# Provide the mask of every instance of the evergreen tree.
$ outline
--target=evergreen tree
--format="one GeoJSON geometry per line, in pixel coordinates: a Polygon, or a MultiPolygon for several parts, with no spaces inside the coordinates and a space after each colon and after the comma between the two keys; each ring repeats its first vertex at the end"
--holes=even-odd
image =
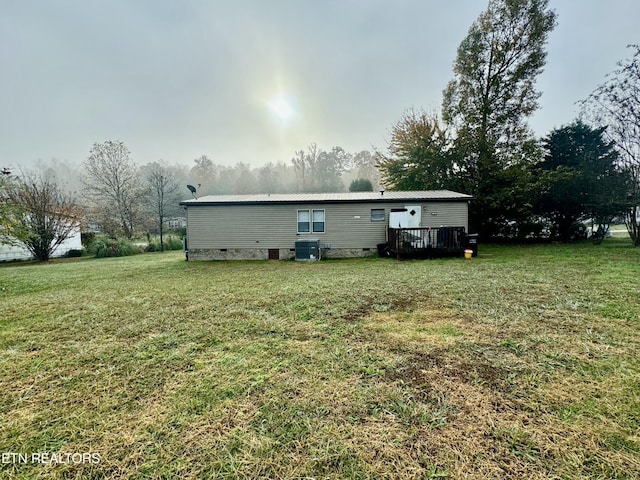
{"type": "Polygon", "coordinates": [[[619,156],[612,142],[607,142],[604,138],[605,128],[594,129],[578,120],[572,124],[553,130],[544,141],[545,157],[536,167],[539,190],[536,206],[537,213],[550,219],[553,225],[552,236],[563,241],[570,241],[572,234],[572,225],[582,217],[588,215],[599,225],[608,226],[614,216],[622,214],[628,206],[627,177],[618,167],[619,156]]]}

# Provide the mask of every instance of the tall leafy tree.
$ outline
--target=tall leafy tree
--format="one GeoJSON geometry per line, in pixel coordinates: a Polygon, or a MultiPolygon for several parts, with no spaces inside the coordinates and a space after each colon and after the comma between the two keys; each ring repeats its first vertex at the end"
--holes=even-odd
{"type": "Polygon", "coordinates": [[[618,162],[619,157],[613,143],[604,139],[605,128],[592,128],[580,121],[576,121],[572,124],[553,130],[544,141],[545,157],[537,166],[537,173],[539,192],[536,207],[537,213],[551,219],[553,227],[552,235],[563,241],[571,240],[572,226],[581,216],[590,215],[598,225],[608,226],[613,217],[625,211],[628,200],[627,195],[627,176],[619,169],[618,162]]]}
{"type": "Polygon", "coordinates": [[[129,150],[122,141],[107,141],[103,143],[95,143],[92,147],[88,157],[84,164],[84,171],[83,182],[85,194],[92,204],[93,213],[97,216],[106,232],[114,236],[124,235],[128,239],[133,237],[140,218],[144,192],[140,179],[137,165],[131,160],[129,150]]]}
{"type": "Polygon", "coordinates": [[[540,94],[534,87],[536,77],[541,73],[546,61],[545,43],[556,22],[556,14],[548,7],[548,0],[489,0],[488,7],[472,25],[466,37],[459,46],[453,68],[454,76],[444,91],[443,106],[443,118],[456,132],[455,143],[459,176],[464,182],[462,190],[474,196],[471,220],[482,234],[490,236],[497,234],[505,218],[522,215],[520,197],[524,198],[526,185],[521,183],[525,170],[519,165],[536,154],[536,145],[526,120],[537,108],[540,94]]]}
{"type": "Polygon", "coordinates": [[[314,174],[314,178],[315,190],[322,192],[336,192],[344,190],[344,185],[341,178],[349,163],[351,158],[350,154],[340,147],[336,146],[329,151],[321,151],[319,155],[314,174]]]}
{"type": "Polygon", "coordinates": [[[455,178],[455,167],[450,151],[450,140],[445,129],[436,114],[428,114],[422,111],[409,110],[403,114],[402,118],[392,127],[391,136],[387,153],[376,152],[378,160],[377,165],[387,186],[399,190],[420,190],[454,188],[455,178]]]}
{"type": "Polygon", "coordinates": [[[618,68],[608,76],[607,80],[594,91],[582,104],[584,116],[596,125],[607,125],[604,135],[610,140],[614,142],[620,154],[620,166],[627,174],[630,180],[630,206],[625,215],[625,221],[628,231],[635,246],[640,246],[640,45],[630,45],[633,52],[632,57],[618,63],[618,68]]]}

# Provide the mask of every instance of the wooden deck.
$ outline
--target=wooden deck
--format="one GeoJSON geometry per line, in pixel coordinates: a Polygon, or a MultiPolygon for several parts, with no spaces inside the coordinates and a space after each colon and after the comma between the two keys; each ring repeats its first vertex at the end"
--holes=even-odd
{"type": "Polygon", "coordinates": [[[389,227],[387,236],[389,248],[392,255],[398,258],[430,258],[450,256],[463,256],[465,247],[465,227],[446,227],[434,228],[430,227],[418,228],[393,228],[389,227]]]}

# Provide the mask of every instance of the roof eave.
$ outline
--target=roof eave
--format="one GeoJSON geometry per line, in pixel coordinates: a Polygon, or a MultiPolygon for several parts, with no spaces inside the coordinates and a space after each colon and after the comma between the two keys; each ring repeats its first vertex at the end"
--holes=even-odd
{"type": "Polygon", "coordinates": [[[351,204],[374,203],[394,203],[421,202],[431,202],[435,203],[448,202],[467,202],[473,200],[472,196],[468,195],[463,197],[420,198],[383,198],[385,197],[366,199],[330,199],[326,200],[316,199],[294,200],[249,200],[227,201],[205,201],[191,200],[181,201],[178,205],[185,206],[213,206],[246,205],[284,205],[307,204],[351,204]]]}

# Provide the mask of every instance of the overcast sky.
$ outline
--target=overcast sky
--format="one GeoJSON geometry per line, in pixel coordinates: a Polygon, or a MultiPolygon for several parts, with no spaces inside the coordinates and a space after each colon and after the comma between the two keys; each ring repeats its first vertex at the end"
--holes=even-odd
{"type": "MultiPolygon", "coordinates": [[[[351,152],[385,146],[391,127],[407,108],[440,109],[443,89],[451,78],[457,48],[472,23],[486,6],[485,0],[222,0],[75,0],[0,0],[0,165],[24,166],[39,159],[59,159],[81,164],[94,141],[123,140],[139,164],[162,159],[170,163],[190,164],[203,153],[219,164],[245,162],[257,166],[272,162],[289,162],[294,153],[314,142],[326,150],[338,145],[351,152]]],[[[616,62],[631,55],[626,45],[640,42],[640,0],[551,0],[559,21],[549,40],[546,70],[537,81],[541,108],[529,122],[539,137],[575,119],[577,112],[575,102],[586,97],[616,66],[616,62]]]]}

